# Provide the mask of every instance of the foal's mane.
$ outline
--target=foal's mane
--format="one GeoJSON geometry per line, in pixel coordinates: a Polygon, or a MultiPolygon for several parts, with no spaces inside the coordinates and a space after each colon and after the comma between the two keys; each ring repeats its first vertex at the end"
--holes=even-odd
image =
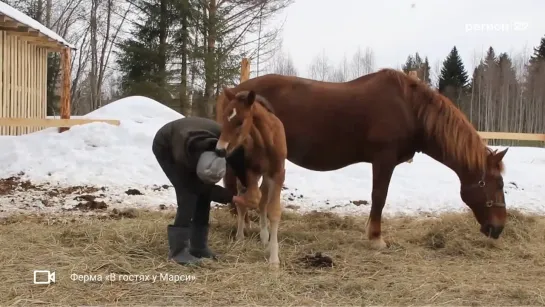
{"type": "MultiPolygon", "coordinates": [[[[251,138],[260,148],[265,148],[269,145],[273,144],[273,139],[274,131],[267,128],[261,124],[254,122],[252,129],[251,138]]],[[[271,116],[274,117],[274,110],[272,106],[268,100],[264,97],[256,93],[254,103],[258,103],[255,105],[263,107],[262,109],[260,108],[255,109],[254,114],[260,118],[262,123],[265,122],[271,123],[271,116]]],[[[246,100],[249,93],[249,91],[240,91],[235,95],[238,99],[242,100],[246,100]]]]}
{"type": "MultiPolygon", "coordinates": [[[[461,163],[469,170],[485,172],[487,164],[487,155],[492,151],[486,146],[485,146],[482,139],[465,115],[448,98],[434,90],[429,86],[423,82],[394,69],[383,69],[378,72],[388,77],[396,77],[402,88],[406,99],[412,104],[418,118],[422,120],[427,135],[437,143],[442,149],[443,155],[461,163]]],[[[503,171],[503,162],[500,165],[500,171],[503,171]]]]}

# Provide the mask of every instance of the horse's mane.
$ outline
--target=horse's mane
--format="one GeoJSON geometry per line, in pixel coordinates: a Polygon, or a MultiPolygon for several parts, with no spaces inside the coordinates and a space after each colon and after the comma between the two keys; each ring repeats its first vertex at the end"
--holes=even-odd
{"type": "MultiPolygon", "coordinates": [[[[264,97],[258,94],[256,94],[256,96],[255,101],[259,103],[262,106],[269,112],[273,114],[275,113],[274,110],[274,109],[270,102],[264,97]]],[[[247,96],[249,92],[250,91],[245,90],[243,91],[241,91],[236,94],[237,97],[241,97],[245,99],[247,96]]]]}
{"type": "MultiPolygon", "coordinates": [[[[382,69],[379,73],[396,78],[403,89],[406,99],[411,102],[418,118],[422,120],[427,135],[440,145],[443,155],[448,155],[453,159],[461,163],[470,170],[474,170],[485,172],[487,164],[487,156],[491,151],[484,143],[482,139],[464,114],[446,97],[442,95],[423,82],[394,69],[382,69]]],[[[503,162],[500,165],[500,171],[503,171],[503,162]]]]}

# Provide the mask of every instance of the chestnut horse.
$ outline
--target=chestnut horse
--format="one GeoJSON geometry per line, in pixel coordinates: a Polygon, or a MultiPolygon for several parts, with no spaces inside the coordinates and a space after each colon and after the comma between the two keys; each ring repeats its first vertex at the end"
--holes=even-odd
{"type": "MultiPolygon", "coordinates": [[[[507,218],[503,187],[503,159],[508,149],[498,152],[489,150],[466,117],[450,100],[419,80],[394,69],[384,69],[347,82],[337,83],[323,82],[296,77],[271,74],[250,79],[231,89],[235,93],[250,89],[266,97],[284,126],[288,151],[288,160],[301,167],[316,171],[330,171],[361,162],[371,163],[373,178],[371,198],[372,204],[367,225],[367,235],[372,247],[380,249],[387,247],[381,235],[381,218],[394,168],[399,164],[411,159],[417,152],[421,152],[443,164],[457,174],[461,185],[460,194],[463,201],[472,211],[480,226],[480,231],[487,236],[498,239],[503,230],[507,218]]],[[[236,179],[229,168],[223,182],[226,188],[236,191],[236,179]]],[[[217,116],[222,117],[228,101],[220,94],[216,108],[217,116]]],[[[442,191],[429,191],[436,194],[442,191]]]]}
{"type": "Polygon", "coordinates": [[[225,88],[224,93],[228,101],[223,110],[223,116],[219,117],[218,121],[222,126],[222,131],[216,146],[216,151],[220,157],[230,156],[233,151],[242,147],[244,152],[245,175],[246,186],[243,195],[247,207],[240,205],[236,207],[238,215],[237,232],[236,237],[238,241],[244,239],[245,220],[248,208],[259,209],[260,215],[260,238],[269,253],[269,263],[274,267],[279,267],[278,229],[282,211],[280,200],[281,193],[285,178],[285,163],[287,156],[287,147],[283,124],[274,114],[270,105],[264,97],[256,95],[254,91],[241,91],[236,94],[225,88]],[[267,220],[267,216],[270,221],[270,240],[267,220]],[[262,184],[258,188],[258,180],[263,177],[262,184]]]}

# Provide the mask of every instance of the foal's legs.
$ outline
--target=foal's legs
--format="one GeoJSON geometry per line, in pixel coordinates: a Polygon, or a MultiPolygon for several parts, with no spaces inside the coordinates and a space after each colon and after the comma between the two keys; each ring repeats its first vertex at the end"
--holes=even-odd
{"type": "Polygon", "coordinates": [[[257,209],[262,195],[258,185],[259,176],[251,172],[248,172],[248,184],[247,189],[242,195],[246,202],[246,207],[237,206],[237,220],[238,222],[236,240],[240,240],[244,239],[245,217],[249,208],[257,209]]]}
{"type": "Polygon", "coordinates": [[[271,200],[271,188],[274,182],[266,176],[263,176],[263,180],[260,188],[261,190],[262,196],[259,203],[260,223],[260,239],[262,243],[265,247],[268,245],[269,239],[268,223],[267,210],[268,205],[271,200]]]}
{"type": "Polygon", "coordinates": [[[248,209],[244,206],[236,205],[237,213],[237,226],[236,239],[237,241],[241,241],[244,239],[245,217],[247,213],[248,209]]]}
{"type": "Polygon", "coordinates": [[[387,195],[389,186],[395,165],[395,163],[390,163],[379,161],[377,161],[372,164],[373,172],[372,204],[369,217],[367,224],[367,232],[368,238],[371,242],[371,247],[375,249],[382,249],[387,247],[387,246],[382,237],[381,230],[381,218],[387,195]]]}
{"type": "Polygon", "coordinates": [[[269,264],[274,267],[279,267],[280,262],[279,257],[278,230],[282,212],[282,207],[280,202],[280,198],[283,185],[285,177],[285,170],[282,170],[273,177],[271,182],[271,186],[269,191],[270,199],[267,209],[268,214],[271,225],[270,234],[270,238],[268,246],[269,254],[269,264]]]}

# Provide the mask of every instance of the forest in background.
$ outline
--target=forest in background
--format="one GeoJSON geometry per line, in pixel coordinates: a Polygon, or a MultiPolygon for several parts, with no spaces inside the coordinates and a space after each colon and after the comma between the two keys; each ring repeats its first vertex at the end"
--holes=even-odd
{"type": "MultiPolygon", "coordinates": [[[[215,98],[223,85],[233,85],[239,83],[241,58],[251,58],[252,76],[273,73],[306,77],[318,80],[342,82],[376,71],[375,56],[371,47],[357,49],[350,57],[345,57],[337,63],[329,60],[325,50],[315,55],[306,72],[299,72],[287,52],[282,49],[281,26],[275,26],[274,21],[294,0],[9,0],[5,2],[44,24],[76,46],[77,50],[72,52],[72,115],[82,115],[120,98],[135,95],[150,97],[186,115],[213,117],[215,98]]],[[[467,71],[456,47],[441,61],[431,67],[427,57],[417,52],[408,56],[404,65],[395,68],[408,72],[416,69],[419,78],[451,99],[467,116],[478,131],[545,133],[545,76],[545,35],[529,54],[515,55],[496,50],[491,46],[482,58],[476,58],[477,65],[473,71],[467,71]]],[[[60,55],[51,53],[48,62],[48,115],[59,115],[60,55]]]]}

